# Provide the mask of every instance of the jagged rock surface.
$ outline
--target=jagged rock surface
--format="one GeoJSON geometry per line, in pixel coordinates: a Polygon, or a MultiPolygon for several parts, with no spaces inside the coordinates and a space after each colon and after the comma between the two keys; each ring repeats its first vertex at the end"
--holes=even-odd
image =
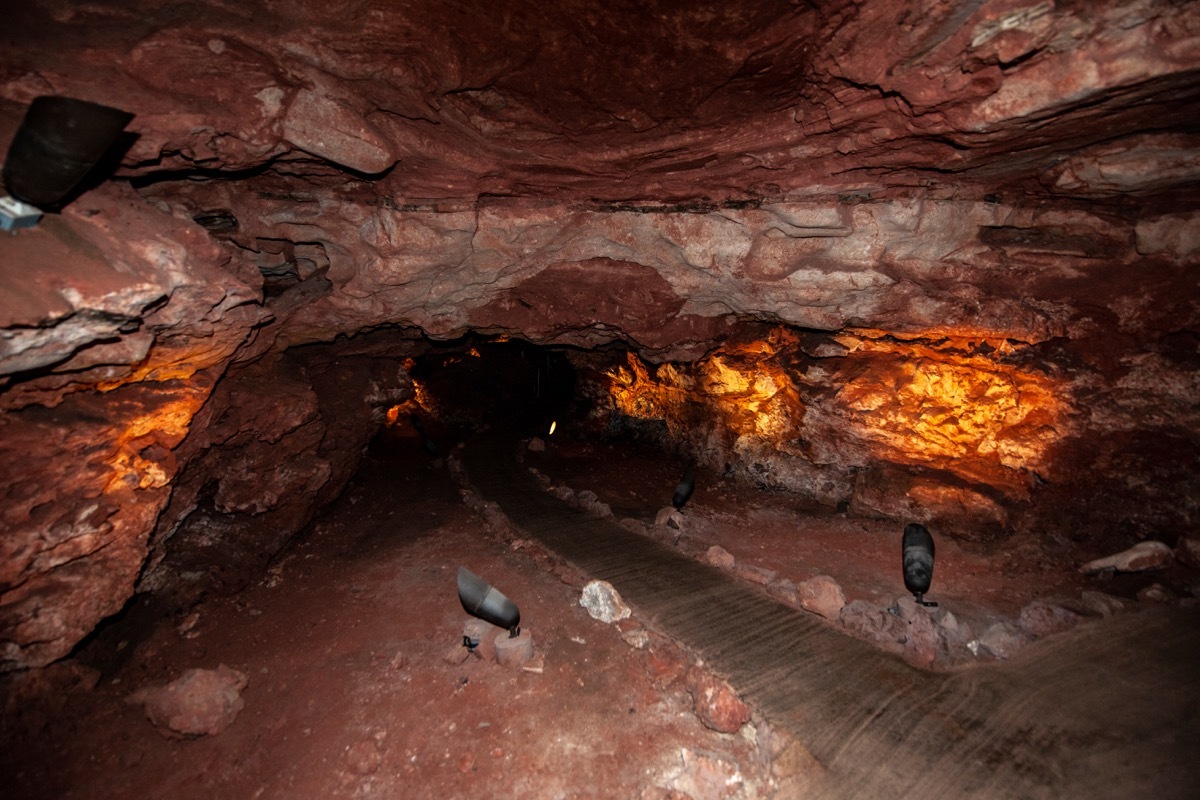
{"type": "Polygon", "coordinates": [[[586,347],[625,341],[639,356],[626,383],[674,400],[660,417],[619,408],[626,425],[664,418],[711,464],[857,512],[944,522],[966,537],[993,538],[1051,506],[1072,540],[1119,532],[1089,547],[1089,558],[1127,537],[1194,529],[1200,460],[1196,181],[1200,178],[1200,7],[1161,0],[1075,4],[989,0],[972,4],[862,3],[609,4],[602,15],[515,2],[322,5],[126,2],[66,5],[35,0],[8,10],[0,37],[0,146],[6,149],[26,104],[40,94],[68,94],[135,113],[116,182],[93,188],[35,230],[0,239],[0,500],[0,667],[44,664],[62,655],[141,586],[162,589],[200,531],[261,555],[279,543],[342,485],[383,405],[407,394],[404,375],[381,375],[377,350],[340,375],[348,395],[378,391],[366,410],[331,398],[291,348],[386,327],[449,340],[471,330],[586,347]],[[810,331],[780,340],[746,351],[747,322],[810,331]],[[278,527],[273,541],[248,539],[245,521],[267,514],[278,527]]]}

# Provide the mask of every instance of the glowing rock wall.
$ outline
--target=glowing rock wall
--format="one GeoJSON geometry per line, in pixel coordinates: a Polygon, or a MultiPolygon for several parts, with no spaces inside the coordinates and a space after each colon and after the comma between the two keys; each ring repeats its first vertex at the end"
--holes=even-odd
{"type": "MultiPolygon", "coordinates": [[[[1130,416],[1096,418],[1103,407],[1118,415],[1121,395],[1095,393],[1096,373],[1044,360],[1045,348],[992,339],[897,337],[873,330],[847,330],[834,335],[776,329],[755,338],[737,337],[696,362],[652,364],[633,356],[603,371],[590,371],[587,392],[597,403],[593,420],[610,431],[648,436],[717,470],[747,478],[760,485],[796,491],[826,505],[872,515],[933,523],[957,538],[989,541],[1021,529],[1102,540],[1120,526],[1165,535],[1187,531],[1196,508],[1188,501],[1142,515],[1146,505],[1121,507],[1118,498],[1144,492],[1140,479],[1114,468],[1114,464],[1155,457],[1155,448],[1110,438],[1113,430],[1142,428],[1146,422],[1130,416]]],[[[1163,492],[1189,494],[1195,487],[1194,461],[1185,461],[1164,472],[1163,492]]],[[[1157,388],[1156,408],[1171,405],[1171,380],[1157,388]]],[[[1160,445],[1181,435],[1171,423],[1160,445]]],[[[1196,409],[1180,403],[1179,412],[1194,421],[1196,409]]]]}

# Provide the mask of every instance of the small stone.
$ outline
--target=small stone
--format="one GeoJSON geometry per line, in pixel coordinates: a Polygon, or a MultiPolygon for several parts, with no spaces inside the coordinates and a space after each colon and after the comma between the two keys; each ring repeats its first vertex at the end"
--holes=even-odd
{"type": "Polygon", "coordinates": [[[1174,551],[1177,559],[1186,564],[1193,567],[1200,567],[1200,537],[1184,537],[1179,540],[1174,551]]]}
{"type": "Polygon", "coordinates": [[[1128,603],[1124,600],[1109,594],[1097,591],[1083,591],[1081,595],[1081,601],[1087,609],[1093,613],[1106,618],[1127,609],[1128,603]]]}
{"type": "Polygon", "coordinates": [[[1137,594],[1137,598],[1140,602],[1156,604],[1173,604],[1176,598],[1165,586],[1159,583],[1153,583],[1140,590],[1137,594]]]}
{"type": "Polygon", "coordinates": [[[570,586],[578,586],[584,583],[584,576],[578,569],[568,563],[564,562],[554,566],[552,570],[553,574],[563,583],[570,586]]]}
{"type": "Polygon", "coordinates": [[[669,506],[661,509],[657,514],[655,520],[655,526],[660,527],[670,527],[676,529],[682,529],[683,521],[683,515],[677,510],[669,506]]]}
{"type": "Polygon", "coordinates": [[[718,545],[714,545],[709,547],[705,554],[705,562],[720,569],[731,570],[734,566],[736,562],[734,556],[718,545]]]}
{"type": "Polygon", "coordinates": [[[1147,540],[1139,543],[1120,553],[1088,562],[1080,567],[1080,571],[1086,574],[1093,574],[1110,570],[1121,572],[1134,572],[1161,569],[1173,562],[1174,555],[1171,549],[1162,542],[1147,540]]]}
{"type": "Polygon", "coordinates": [[[777,575],[775,571],[750,564],[742,563],[736,563],[733,568],[733,574],[741,579],[765,586],[775,579],[777,575]]]}
{"type": "Polygon", "coordinates": [[[222,664],[216,670],[202,669],[189,669],[178,679],[164,686],[144,688],[128,696],[127,702],[142,705],[148,718],[163,735],[171,737],[217,735],[230,725],[245,705],[239,694],[248,684],[247,675],[222,664]]]}
{"type": "Polygon", "coordinates": [[[178,624],[177,629],[181,635],[185,635],[193,631],[193,630],[199,622],[201,616],[199,611],[194,611],[189,614],[178,624]]]}
{"type": "Polygon", "coordinates": [[[910,662],[922,667],[930,667],[936,658],[941,640],[940,631],[929,608],[917,604],[914,598],[906,596],[898,599],[896,606],[900,618],[908,627],[904,644],[905,656],[910,662]]]}
{"type": "Polygon", "coordinates": [[[649,676],[656,685],[664,688],[673,684],[685,673],[687,666],[678,650],[673,646],[653,647],[647,651],[646,669],[649,676]]]}
{"type": "Polygon", "coordinates": [[[987,628],[979,639],[980,645],[995,657],[1002,659],[1010,658],[1032,641],[1031,637],[1015,626],[1006,622],[997,622],[987,628]]]}
{"type": "Polygon", "coordinates": [[[363,740],[349,747],[346,753],[347,764],[352,771],[361,775],[371,774],[377,771],[382,762],[382,756],[378,749],[376,742],[372,740],[363,740]]]}
{"type": "Polygon", "coordinates": [[[611,518],[613,515],[610,506],[598,500],[581,500],[579,503],[579,508],[591,516],[597,518],[611,518]]]}
{"type": "Polygon", "coordinates": [[[594,580],[586,584],[582,591],[580,603],[594,619],[607,623],[611,623],[631,616],[631,610],[624,602],[617,591],[609,582],[594,580]]]}
{"type": "Polygon", "coordinates": [[[713,730],[724,733],[736,733],[750,718],[750,710],[726,682],[698,668],[694,668],[688,672],[688,688],[693,698],[695,712],[705,726],[713,730]]]}
{"type": "Polygon", "coordinates": [[[854,600],[844,606],[839,616],[839,620],[844,627],[860,636],[881,646],[884,650],[898,654],[902,653],[908,637],[907,624],[897,616],[864,600],[854,600]]]}
{"type": "Polygon", "coordinates": [[[968,624],[959,620],[953,613],[943,608],[939,608],[935,616],[940,632],[941,639],[952,656],[958,656],[970,649],[968,645],[974,638],[973,632],[968,624]]]}
{"type": "Polygon", "coordinates": [[[546,448],[545,442],[539,437],[533,437],[528,444],[528,450],[532,452],[544,452],[546,448]]]}
{"type": "Polygon", "coordinates": [[[568,502],[570,502],[574,496],[574,490],[567,486],[558,486],[553,489],[552,493],[561,500],[568,502]]]}
{"type": "Polygon", "coordinates": [[[577,493],[576,497],[579,503],[582,505],[598,502],[599,499],[597,494],[590,490],[583,490],[577,493]]]}
{"type": "Polygon", "coordinates": [[[787,605],[794,607],[798,605],[797,586],[789,579],[777,577],[767,585],[768,592],[774,597],[787,605]]]}
{"type": "Polygon", "coordinates": [[[619,520],[618,524],[622,527],[635,533],[642,534],[646,534],[646,525],[639,520],[627,517],[619,520]]]}
{"type": "Polygon", "coordinates": [[[1079,615],[1065,608],[1040,600],[1035,600],[1024,607],[1021,612],[1018,623],[1021,629],[1033,637],[1039,638],[1064,631],[1076,626],[1080,620],[1079,615]]]}
{"type": "Polygon", "coordinates": [[[617,622],[617,626],[620,632],[622,639],[630,646],[636,649],[644,649],[649,643],[649,636],[645,629],[631,619],[626,619],[617,622]]]}
{"type": "Polygon", "coordinates": [[[826,575],[822,575],[800,582],[796,587],[797,598],[801,607],[830,620],[838,621],[842,609],[845,605],[845,597],[842,589],[835,579],[826,575]]]}

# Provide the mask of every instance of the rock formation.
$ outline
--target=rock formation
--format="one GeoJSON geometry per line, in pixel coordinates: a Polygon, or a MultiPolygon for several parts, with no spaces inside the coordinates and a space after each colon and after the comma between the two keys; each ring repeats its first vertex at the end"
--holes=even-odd
{"type": "Polygon", "coordinates": [[[402,359],[470,332],[588,350],[573,356],[607,424],[651,424],[704,463],[862,513],[940,521],[955,535],[983,540],[1052,528],[1095,557],[1150,534],[1169,545],[1194,527],[1200,493],[1198,346],[1200,8],[1167,0],[898,2],[605,3],[545,7],[521,2],[300,4],[32,3],[6,11],[0,60],[0,145],[6,149],[29,101],[44,93],[79,97],[134,112],[132,143],[64,212],[0,242],[0,500],[0,665],[6,670],[55,661],[138,590],[178,592],[185,572],[221,582],[221,564],[265,559],[341,489],[386,410],[415,392],[402,359]],[[630,351],[616,360],[589,349],[616,343],[630,351]]]}

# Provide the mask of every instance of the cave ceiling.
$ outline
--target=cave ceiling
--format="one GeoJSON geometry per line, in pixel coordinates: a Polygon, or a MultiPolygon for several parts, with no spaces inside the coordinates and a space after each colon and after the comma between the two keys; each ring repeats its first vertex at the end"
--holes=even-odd
{"type": "MultiPolygon", "coordinates": [[[[476,330],[581,346],[619,339],[658,359],[695,357],[738,321],[757,320],[823,330],[862,326],[906,333],[1006,337],[1033,342],[1069,334],[1126,291],[1119,275],[1148,256],[1176,263],[1194,257],[1200,107],[1200,14],[1186,2],[907,2],[561,3],[549,8],[503,0],[485,3],[30,3],[13,10],[6,27],[0,78],[5,143],[34,96],[62,93],[126,109],[137,115],[114,179],[89,196],[93,207],[64,214],[76,238],[107,240],[116,235],[98,207],[146,199],[174,220],[140,221],[175,244],[196,221],[227,251],[216,263],[227,279],[273,298],[272,341],[314,342],[378,325],[410,325],[441,339],[476,330]],[[603,304],[579,303],[591,291],[609,295],[603,304]]],[[[43,323],[62,313],[58,290],[44,286],[17,322],[43,323]]],[[[79,306],[140,319],[146,306],[85,293],[79,306]]],[[[19,366],[36,368],[96,339],[76,338],[43,358],[24,358],[19,366]]]]}

